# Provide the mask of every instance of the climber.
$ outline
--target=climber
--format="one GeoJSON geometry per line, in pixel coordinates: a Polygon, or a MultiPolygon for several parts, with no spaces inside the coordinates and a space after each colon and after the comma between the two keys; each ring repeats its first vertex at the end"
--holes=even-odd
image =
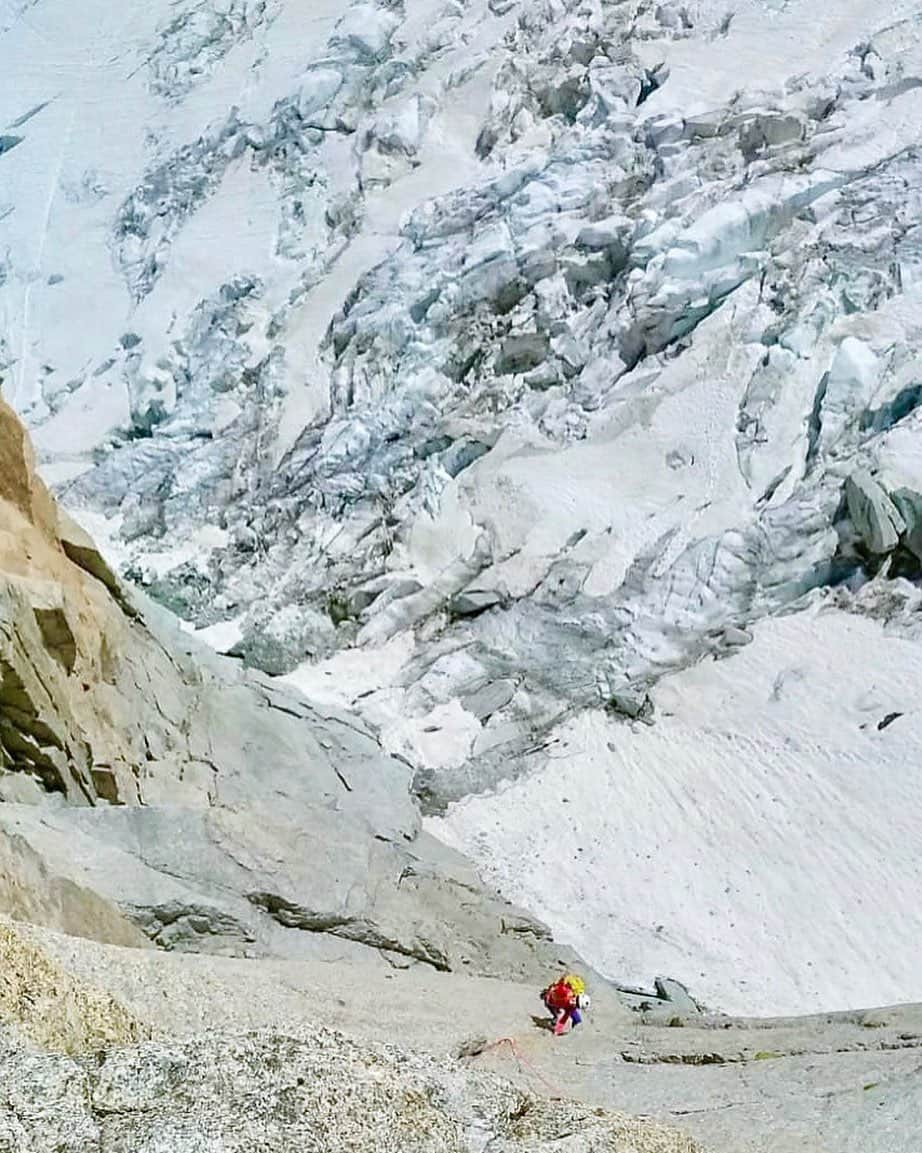
{"type": "Polygon", "coordinates": [[[582,1022],[582,1013],[590,1008],[590,999],[587,993],[584,980],[576,974],[569,973],[564,975],[541,992],[542,1000],[554,1019],[553,1033],[557,1036],[562,1035],[569,1021],[571,1030],[582,1022]]]}

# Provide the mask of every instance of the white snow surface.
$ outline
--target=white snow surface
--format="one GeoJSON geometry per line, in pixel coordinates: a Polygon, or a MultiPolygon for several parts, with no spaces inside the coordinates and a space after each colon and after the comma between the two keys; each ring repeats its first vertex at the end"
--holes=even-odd
{"type": "Polygon", "coordinates": [[[614,978],[643,982],[662,969],[717,1007],[773,1013],[922,997],[913,947],[920,890],[915,808],[917,637],[914,591],[922,581],[922,157],[922,17],[917,0],[684,0],[31,0],[0,0],[0,59],[6,100],[0,135],[0,370],[4,392],[30,425],[45,476],[122,572],[179,613],[200,637],[328,702],[356,710],[416,771],[414,786],[438,833],[473,855],[504,892],[528,904],[614,978]]]}
{"type": "Polygon", "coordinates": [[[922,965],[917,945],[922,929],[922,827],[918,818],[922,801],[922,714],[918,700],[922,655],[918,642],[890,634],[878,623],[819,603],[811,610],[762,623],[752,644],[733,658],[702,663],[658,685],[656,726],[626,725],[598,713],[585,713],[554,731],[549,763],[540,773],[454,805],[446,819],[430,821],[430,830],[476,858],[488,879],[529,907],[542,909],[555,931],[614,978],[643,984],[653,974],[682,973],[698,999],[731,1012],[775,1015],[909,1001],[919,996],[922,965]]]}

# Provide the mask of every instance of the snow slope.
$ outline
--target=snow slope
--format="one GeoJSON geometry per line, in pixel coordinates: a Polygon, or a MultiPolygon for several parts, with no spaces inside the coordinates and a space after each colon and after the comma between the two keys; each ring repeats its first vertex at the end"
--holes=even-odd
{"type": "MultiPolygon", "coordinates": [[[[46,476],[123,569],[218,647],[359,713],[415,768],[414,790],[443,833],[477,855],[507,890],[521,892],[521,838],[545,819],[543,779],[559,771],[554,734],[603,731],[631,764],[659,766],[629,787],[619,775],[613,809],[630,813],[633,849],[662,863],[644,780],[677,797],[669,828],[683,824],[690,766],[715,774],[694,796],[740,835],[734,862],[781,853],[768,817],[737,820],[724,746],[703,735],[720,704],[701,687],[702,711],[677,734],[661,699],[710,669],[740,667],[815,597],[854,594],[855,620],[880,598],[859,592],[922,579],[922,386],[917,373],[922,292],[922,19],[916,2],[844,0],[827,13],[805,0],[320,0],[127,0],[123,3],[0,0],[0,59],[10,96],[0,140],[0,354],[5,392],[31,425],[46,476]],[[651,731],[623,727],[656,706],[651,731]],[[517,815],[505,833],[494,825],[507,806],[517,815]]],[[[708,999],[737,1004],[745,978],[762,1007],[852,1003],[870,972],[901,997],[922,994],[896,939],[915,924],[911,908],[892,913],[894,947],[842,946],[839,976],[820,987],[805,970],[825,963],[843,913],[812,919],[793,970],[773,943],[747,978],[736,962],[782,915],[778,890],[717,936],[702,903],[652,900],[628,914],[612,880],[604,901],[578,899],[583,873],[573,870],[552,909],[543,882],[525,896],[612,971],[689,970],[708,999]],[[592,950],[585,935],[617,916],[592,950]]],[[[864,893],[853,936],[889,942],[858,878],[835,879],[832,858],[851,845],[852,805],[833,801],[842,767],[806,759],[818,791],[794,770],[777,708],[752,774],[785,775],[804,828],[828,801],[835,842],[816,864],[818,903],[864,893]]],[[[716,894],[725,870],[705,831],[674,842],[667,859],[684,876],[696,858],[716,894]]],[[[902,782],[875,795],[870,846],[903,817],[902,782]]],[[[787,637],[792,667],[809,666],[817,644],[809,614],[787,637]]],[[[897,721],[880,734],[897,767],[916,756],[909,725],[897,721]]],[[[854,727],[846,707],[811,719],[821,744],[854,727]]],[[[889,892],[917,882],[908,842],[889,892]]],[[[762,726],[761,705],[737,701],[737,729],[762,726]]],[[[578,757],[585,796],[610,769],[578,757]]],[[[874,650],[887,669],[902,617],[874,650]]],[[[610,813],[596,831],[601,845],[617,840],[610,813]]],[[[615,878],[624,863],[601,856],[593,867],[615,878]]]]}
{"type": "Polygon", "coordinates": [[[624,725],[600,713],[585,713],[554,731],[549,765],[534,775],[454,806],[445,820],[430,822],[433,831],[474,856],[490,879],[527,906],[542,908],[556,932],[616,978],[642,983],[655,973],[682,973],[698,998],[725,1009],[769,1015],[908,1001],[919,996],[922,968],[916,943],[922,930],[922,834],[918,817],[922,796],[922,721],[917,692],[922,666],[920,642],[821,600],[804,612],[763,622],[750,646],[729,659],[705,662],[659,683],[656,725],[624,725]]]}

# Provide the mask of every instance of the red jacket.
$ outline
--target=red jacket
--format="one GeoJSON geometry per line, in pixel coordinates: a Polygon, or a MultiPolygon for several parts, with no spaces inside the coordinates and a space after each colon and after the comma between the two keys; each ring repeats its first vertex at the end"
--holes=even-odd
{"type": "Polygon", "coordinates": [[[557,1011],[564,1010],[571,1011],[577,1007],[577,998],[570,986],[561,980],[546,989],[544,993],[544,1000],[549,1009],[557,1011]]]}

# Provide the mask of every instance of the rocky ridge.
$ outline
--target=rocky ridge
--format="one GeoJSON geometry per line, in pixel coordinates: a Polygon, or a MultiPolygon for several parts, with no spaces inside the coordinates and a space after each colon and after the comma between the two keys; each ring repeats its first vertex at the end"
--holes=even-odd
{"type": "Polygon", "coordinates": [[[563,1136],[577,1134],[581,1151],[614,1150],[625,1153],[696,1153],[693,1139],[667,1128],[571,1102],[549,1102],[496,1077],[461,1064],[317,1029],[298,1037],[306,1022],[291,1021],[292,1033],[262,1031],[247,1034],[171,1036],[159,1012],[153,1029],[86,980],[74,977],[51,958],[33,934],[7,922],[0,923],[0,1139],[11,1153],[40,1153],[44,1150],[159,1149],[165,1141],[178,1148],[201,1148],[202,1141],[235,1150],[304,1148],[310,1150],[401,1150],[509,1153],[550,1148],[563,1136]]]}
{"type": "Polygon", "coordinates": [[[462,1071],[392,1049],[360,1045],[336,1034],[323,1033],[306,1042],[282,1037],[217,1038],[108,1051],[99,1062],[0,1051],[6,1080],[2,1135],[15,1153],[38,1153],[52,1149],[117,1151],[129,1148],[145,1153],[170,1145],[198,1149],[204,1141],[231,1151],[300,1149],[320,1153],[377,1149],[414,1153],[538,1153],[560,1147],[561,1139],[581,1153],[697,1153],[694,1140],[674,1130],[576,1104],[543,1101],[490,1076],[462,1071]]]}

